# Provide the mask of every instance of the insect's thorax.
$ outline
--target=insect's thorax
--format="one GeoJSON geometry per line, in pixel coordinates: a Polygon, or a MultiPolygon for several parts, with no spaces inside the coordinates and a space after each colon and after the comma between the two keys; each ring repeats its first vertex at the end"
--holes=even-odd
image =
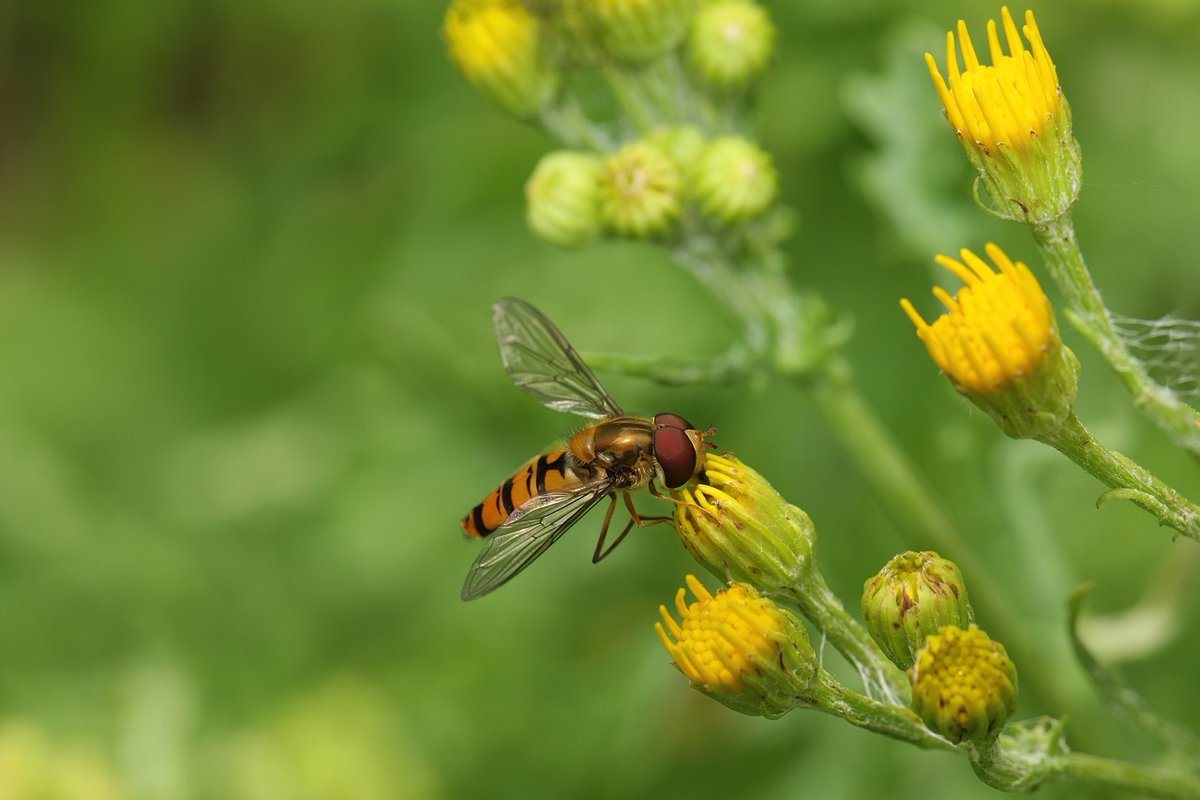
{"type": "Polygon", "coordinates": [[[613,418],[582,430],[570,439],[569,448],[574,460],[573,468],[578,474],[593,475],[601,473],[615,473],[624,488],[637,488],[646,484],[655,473],[655,464],[653,454],[654,422],[649,418],[625,415],[613,418]]]}

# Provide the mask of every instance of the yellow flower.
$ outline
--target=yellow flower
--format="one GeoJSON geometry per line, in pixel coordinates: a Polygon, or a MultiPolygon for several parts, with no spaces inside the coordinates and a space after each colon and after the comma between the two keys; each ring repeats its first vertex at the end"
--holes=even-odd
{"type": "Polygon", "coordinates": [[[997,245],[989,243],[985,249],[998,271],[967,249],[960,250],[961,262],[940,254],[936,260],[967,283],[954,298],[938,286],[932,292],[949,310],[929,325],[906,298],[900,302],[934,361],[953,381],[955,388],[993,416],[1008,435],[1020,438],[1035,436],[1058,427],[1069,412],[1076,393],[1077,361],[1060,340],[1051,306],[1035,277],[1024,263],[1011,261],[997,245]]]}
{"type": "Polygon", "coordinates": [[[1008,8],[1002,9],[1002,20],[1008,51],[1005,55],[999,40],[995,20],[989,20],[987,29],[991,66],[982,65],[976,54],[964,21],[958,21],[959,39],[966,71],[960,72],[953,31],[947,33],[947,66],[949,85],[943,78],[932,55],[926,52],[925,58],[948,118],[955,130],[989,150],[1003,143],[1015,148],[1025,148],[1042,133],[1057,112],[1062,99],[1056,70],[1043,42],[1032,11],[1027,11],[1023,30],[1031,48],[1026,50],[1008,8]]]}
{"type": "Polygon", "coordinates": [[[918,652],[913,670],[913,709],[929,728],[956,744],[965,740],[986,741],[996,737],[1016,709],[1017,689],[1017,671],[1001,643],[992,640],[977,626],[972,625],[966,629],[946,625],[938,634],[928,637],[924,648],[918,652]]]}
{"type": "Polygon", "coordinates": [[[468,81],[514,114],[527,115],[537,111],[548,101],[556,86],[556,77],[543,61],[541,50],[541,22],[519,0],[455,0],[447,11],[444,22],[444,32],[450,56],[468,81]]]}
{"type": "Polygon", "coordinates": [[[1011,261],[995,244],[989,243],[984,250],[999,268],[998,273],[970,250],[964,249],[959,252],[966,265],[945,255],[937,255],[936,261],[959,276],[966,284],[954,298],[938,286],[933,294],[949,309],[930,326],[907,299],[900,301],[934,360],[957,384],[971,391],[988,392],[1002,386],[1018,376],[1031,373],[1040,365],[1056,333],[1050,304],[1037,281],[1025,264],[1011,261]]]}
{"type": "Polygon", "coordinates": [[[659,606],[663,622],[656,623],[656,630],[676,666],[694,683],[707,687],[739,688],[746,674],[755,670],[754,661],[756,656],[770,660],[777,657],[779,646],[775,638],[782,629],[777,609],[745,584],[734,584],[712,596],[694,575],[687,575],[685,581],[698,601],[689,606],[686,602],[686,590],[680,587],[674,602],[683,625],[676,623],[665,605],[659,606]]]}
{"type": "Polygon", "coordinates": [[[774,717],[811,700],[813,683],[818,673],[817,659],[801,622],[748,585],[735,582],[713,595],[691,574],[685,580],[697,601],[688,606],[684,587],[678,590],[674,603],[680,619],[677,623],[665,605],[659,608],[662,620],[654,626],[674,664],[698,689],[742,713],[774,717]]]}
{"type": "Polygon", "coordinates": [[[811,521],[804,511],[788,503],[765,478],[730,454],[708,454],[700,479],[671,492],[680,503],[675,508],[674,521],[682,542],[692,555],[713,574],[748,582],[767,592],[804,585],[815,579],[814,553],[815,531],[811,521]]]}
{"type": "Polygon", "coordinates": [[[1057,219],[1073,205],[1081,186],[1080,153],[1072,132],[1070,108],[1060,88],[1056,69],[1045,46],[1032,11],[1025,12],[1024,41],[1006,6],[1001,13],[1007,53],[1002,45],[995,20],[988,22],[987,35],[991,65],[981,64],[964,22],[959,20],[957,47],[954,32],[947,32],[946,79],[931,54],[926,52],[925,59],[948,120],[988,191],[998,215],[1038,224],[1057,219]],[[961,50],[963,70],[958,63],[961,50]]]}

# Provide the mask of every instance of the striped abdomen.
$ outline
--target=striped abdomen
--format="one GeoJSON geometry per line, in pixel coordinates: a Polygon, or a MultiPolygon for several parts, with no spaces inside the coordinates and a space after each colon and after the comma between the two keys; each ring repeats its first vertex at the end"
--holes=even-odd
{"type": "Polygon", "coordinates": [[[476,506],[462,520],[463,531],[470,537],[486,537],[504,523],[513,512],[533,496],[560,490],[578,481],[568,462],[572,458],[567,450],[557,450],[542,455],[527,463],[476,506]]]}

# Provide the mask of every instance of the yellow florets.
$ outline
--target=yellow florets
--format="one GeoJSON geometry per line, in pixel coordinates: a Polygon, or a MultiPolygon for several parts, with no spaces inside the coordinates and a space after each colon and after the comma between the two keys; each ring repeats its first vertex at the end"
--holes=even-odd
{"type": "Polygon", "coordinates": [[[1061,100],[1057,73],[1043,42],[1032,11],[1027,11],[1023,31],[1031,49],[1027,49],[1006,6],[1001,12],[1008,53],[1003,53],[994,19],[989,21],[987,28],[991,65],[982,65],[976,54],[964,21],[958,21],[959,42],[965,69],[960,72],[954,32],[947,32],[947,63],[948,83],[944,80],[932,55],[926,52],[925,58],[949,121],[961,137],[976,144],[986,152],[994,152],[999,144],[1022,150],[1043,134],[1058,112],[1061,100]]]}
{"type": "Polygon", "coordinates": [[[917,655],[913,671],[913,708],[930,729],[957,743],[967,739],[981,741],[995,737],[1016,709],[1017,673],[1002,644],[991,640],[984,631],[973,625],[966,630],[953,626],[944,627],[939,634],[927,638],[925,646],[917,655]]]}
{"type": "Polygon", "coordinates": [[[805,512],[787,502],[764,477],[730,454],[707,454],[700,478],[680,488],[672,490],[673,497],[681,503],[676,505],[674,521],[682,543],[702,565],[716,576],[750,582],[768,592],[794,585],[814,569],[815,529],[805,512]]]}
{"type": "Polygon", "coordinates": [[[746,584],[735,584],[713,595],[691,574],[685,580],[698,601],[687,606],[685,588],[678,589],[675,602],[680,619],[678,624],[665,606],[659,606],[663,622],[656,624],[656,629],[667,651],[676,665],[693,683],[706,688],[739,688],[746,676],[757,671],[756,660],[774,661],[778,659],[782,623],[777,608],[746,584]]]}
{"type": "Polygon", "coordinates": [[[1033,373],[1041,366],[1050,347],[1057,339],[1051,306],[1036,279],[1025,264],[1011,261],[996,245],[989,243],[985,251],[999,269],[999,273],[968,249],[959,252],[964,263],[943,255],[936,256],[937,262],[954,272],[967,284],[953,297],[939,287],[933,293],[949,310],[930,325],[926,322],[906,298],[900,304],[916,326],[918,334],[936,363],[960,387],[970,392],[987,393],[1002,388],[1016,378],[1033,373]]]}

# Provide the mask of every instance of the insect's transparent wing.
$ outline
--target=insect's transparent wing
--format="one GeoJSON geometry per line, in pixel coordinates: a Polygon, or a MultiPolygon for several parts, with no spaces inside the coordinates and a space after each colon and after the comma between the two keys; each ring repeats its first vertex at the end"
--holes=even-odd
{"type": "Polygon", "coordinates": [[[517,386],[549,408],[592,418],[606,418],[619,415],[623,412],[553,323],[529,303],[516,298],[502,298],[493,306],[493,325],[503,364],[510,377],[517,386]]]}
{"type": "Polygon", "coordinates": [[[514,511],[507,521],[486,538],[481,550],[469,571],[462,590],[462,600],[473,600],[498,588],[527,567],[551,546],[558,538],[612,491],[612,480],[603,479],[569,492],[553,492],[535,496],[514,511]]]}

